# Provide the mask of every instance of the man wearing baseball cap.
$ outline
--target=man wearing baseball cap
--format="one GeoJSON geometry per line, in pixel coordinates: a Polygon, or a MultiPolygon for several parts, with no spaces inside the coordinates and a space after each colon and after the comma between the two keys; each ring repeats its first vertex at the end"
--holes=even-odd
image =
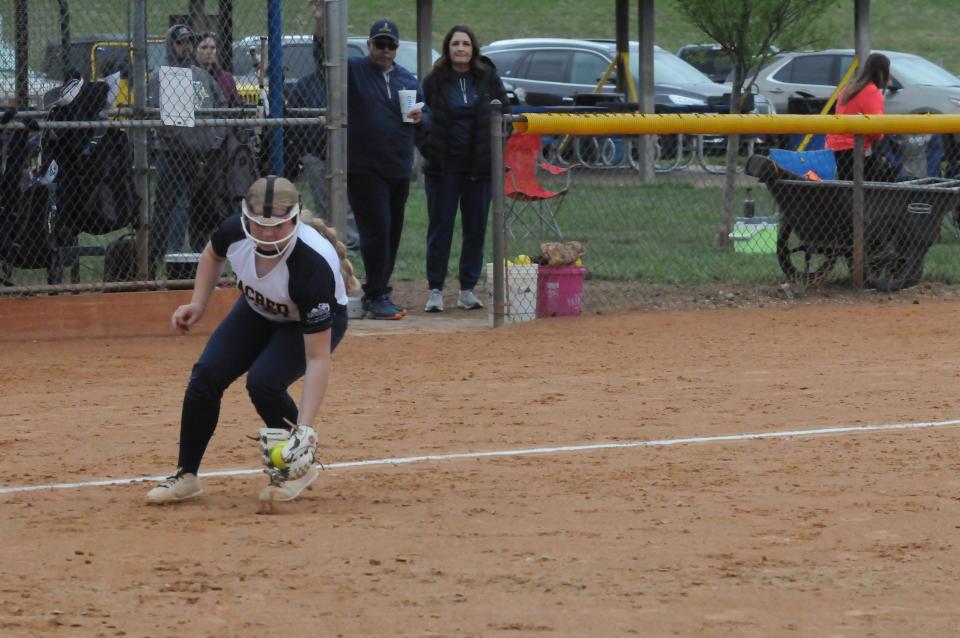
{"type": "Polygon", "coordinates": [[[429,116],[428,110],[416,109],[409,114],[412,122],[404,123],[400,112],[399,90],[416,90],[416,103],[423,103],[422,90],[413,74],[394,62],[400,39],[397,24],[389,19],[379,19],[371,25],[367,42],[368,56],[350,57],[348,67],[348,198],[355,215],[360,234],[360,246],[366,274],[363,303],[367,316],[376,319],[402,319],[407,311],[393,303],[390,282],[400,241],[413,164],[415,128],[429,116]]]}

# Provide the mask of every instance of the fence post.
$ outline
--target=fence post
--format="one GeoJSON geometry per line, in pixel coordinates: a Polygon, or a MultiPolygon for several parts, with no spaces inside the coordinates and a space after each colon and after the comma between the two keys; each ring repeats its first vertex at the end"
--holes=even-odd
{"type": "MultiPolygon", "coordinates": [[[[268,43],[269,65],[269,117],[278,119],[284,116],[283,78],[282,21],[282,5],[281,0],[270,0],[268,8],[268,30],[269,38],[268,43]]],[[[269,134],[272,171],[274,175],[283,176],[284,172],[283,137],[283,127],[279,126],[266,128],[269,134]]]]}
{"type": "Polygon", "coordinates": [[[336,229],[338,237],[345,241],[347,236],[346,190],[345,178],[346,172],[346,157],[344,141],[346,134],[346,97],[341,78],[346,76],[345,71],[346,59],[344,41],[345,35],[341,28],[341,17],[345,8],[342,0],[326,0],[324,6],[324,78],[326,85],[326,124],[327,138],[326,159],[327,201],[328,221],[336,229]]]}
{"type": "Polygon", "coordinates": [[[864,286],[864,271],[865,267],[864,259],[864,135],[854,135],[853,172],[852,228],[853,234],[852,279],[854,290],[862,290],[864,286]]]}
{"type": "MultiPolygon", "coordinates": [[[[65,73],[69,66],[69,53],[71,37],[71,26],[68,0],[59,0],[60,28],[60,64],[65,73]]],[[[41,109],[44,105],[39,105],[41,109]]]]}
{"type": "Polygon", "coordinates": [[[493,323],[494,328],[504,325],[505,286],[504,277],[504,264],[506,251],[505,242],[505,219],[504,164],[503,156],[504,150],[503,113],[501,101],[495,99],[491,103],[491,180],[493,215],[493,276],[494,280],[493,323]]]}
{"type": "MultiPolygon", "coordinates": [[[[136,258],[137,278],[142,281],[150,280],[149,240],[152,234],[149,198],[149,171],[147,141],[148,129],[134,126],[130,131],[133,154],[134,188],[140,200],[140,206],[136,228],[136,258]]],[[[133,119],[145,119],[147,58],[146,27],[146,0],[135,0],[132,4],[132,61],[133,119]]]]}
{"type": "MultiPolygon", "coordinates": [[[[654,0],[639,0],[638,10],[639,30],[638,67],[639,71],[638,100],[638,109],[640,113],[651,114],[655,113],[655,95],[653,79],[654,59],[654,0]]],[[[635,139],[638,145],[638,157],[639,177],[642,182],[652,182],[655,178],[655,148],[656,136],[650,135],[642,135],[635,139]]]]}
{"type": "Polygon", "coordinates": [[[14,15],[15,50],[16,58],[14,84],[15,94],[17,107],[21,110],[30,110],[29,100],[28,71],[29,37],[29,12],[27,0],[16,0],[14,15]]]}

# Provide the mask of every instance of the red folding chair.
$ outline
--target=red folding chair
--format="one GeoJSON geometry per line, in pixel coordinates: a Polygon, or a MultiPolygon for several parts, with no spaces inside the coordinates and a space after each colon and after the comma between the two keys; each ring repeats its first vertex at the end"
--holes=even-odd
{"type": "Polygon", "coordinates": [[[505,178],[505,196],[512,200],[505,219],[506,228],[512,238],[517,239],[514,226],[520,226],[524,231],[520,238],[525,238],[534,233],[538,225],[541,238],[547,228],[561,240],[564,236],[558,224],[557,217],[570,185],[570,172],[576,165],[566,168],[557,167],[540,160],[541,139],[539,135],[529,135],[514,134],[509,139],[504,154],[505,178]],[[538,168],[556,176],[565,175],[567,181],[560,191],[550,190],[540,183],[537,172],[538,168]]]}

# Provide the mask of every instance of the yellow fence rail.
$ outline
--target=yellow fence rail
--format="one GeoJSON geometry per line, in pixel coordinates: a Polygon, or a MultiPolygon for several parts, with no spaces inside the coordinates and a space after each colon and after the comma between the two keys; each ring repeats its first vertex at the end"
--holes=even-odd
{"type": "Polygon", "coordinates": [[[960,132],[960,115],[927,114],[905,115],[780,115],[674,114],[599,114],[529,113],[513,123],[514,129],[521,133],[559,135],[649,135],[682,133],[694,135],[763,134],[931,134],[960,132]]]}

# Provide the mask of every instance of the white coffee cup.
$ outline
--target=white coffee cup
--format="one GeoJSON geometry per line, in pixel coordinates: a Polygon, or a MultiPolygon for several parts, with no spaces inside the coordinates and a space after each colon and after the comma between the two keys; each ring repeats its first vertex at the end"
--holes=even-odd
{"type": "Polygon", "coordinates": [[[409,113],[415,109],[417,90],[399,90],[398,93],[399,97],[400,111],[404,122],[413,122],[412,118],[409,117],[409,113]]]}

